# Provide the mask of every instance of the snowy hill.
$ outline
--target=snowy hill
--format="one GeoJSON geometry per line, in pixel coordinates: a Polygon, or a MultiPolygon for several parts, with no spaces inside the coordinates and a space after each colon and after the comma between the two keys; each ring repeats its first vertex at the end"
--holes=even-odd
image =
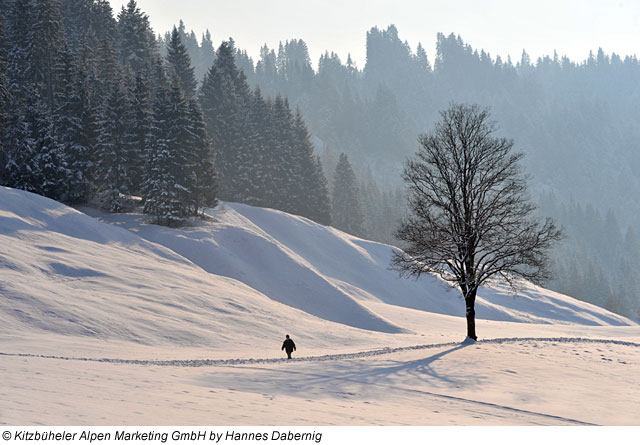
{"type": "MultiPolygon", "coordinates": [[[[412,330],[386,319],[378,303],[449,315],[462,315],[463,305],[458,295],[433,277],[415,281],[400,278],[388,268],[392,247],[366,241],[282,212],[236,204],[224,204],[210,213],[215,221],[197,221],[195,226],[177,230],[145,223],[146,215],[105,215],[93,210],[93,215],[107,224],[47,198],[15,190],[1,189],[0,234],[6,247],[0,254],[2,281],[2,329],[6,332],[40,330],[71,335],[92,336],[150,343],[158,340],[182,344],[214,344],[219,330],[241,337],[262,336],[278,324],[295,325],[297,318],[322,324],[321,320],[378,332],[397,333],[412,330]]],[[[523,294],[514,297],[505,289],[483,289],[478,300],[477,316],[484,320],[521,321],[599,325],[632,325],[629,320],[588,304],[530,285],[523,294]]]]}
{"type": "Polygon", "coordinates": [[[108,215],[87,207],[81,212],[51,200],[22,191],[0,188],[0,372],[6,384],[0,390],[0,423],[224,423],[279,423],[272,413],[293,407],[298,414],[291,423],[385,424],[448,424],[450,418],[461,424],[561,424],[587,422],[635,422],[640,391],[637,384],[628,385],[633,364],[640,361],[640,328],[633,321],[571,298],[530,285],[517,297],[501,286],[481,289],[477,311],[479,336],[490,339],[473,346],[458,343],[465,335],[464,303],[437,279],[405,280],[388,268],[392,247],[353,237],[302,218],[273,210],[226,203],[209,212],[211,218],[177,230],[148,224],[145,214],[108,215]],[[284,333],[290,333],[298,345],[294,386],[283,390],[277,383],[292,376],[283,373],[280,346],[284,333]],[[598,381],[592,397],[607,406],[606,414],[594,408],[580,417],[581,404],[559,409],[558,394],[584,393],[598,381]],[[86,388],[96,385],[106,394],[97,405],[85,398],[86,388]],[[463,377],[459,372],[471,360],[487,377],[463,377]],[[214,387],[219,396],[201,399],[189,397],[190,391],[214,387]],[[548,377],[548,369],[556,373],[548,390],[539,388],[537,375],[548,377]],[[136,400],[154,400],[154,411],[135,409],[136,400]],[[349,417],[343,402],[351,399],[361,415],[349,417]],[[601,399],[625,384],[626,390],[610,403],[601,399]],[[623,406],[626,414],[616,418],[614,406],[623,406]],[[387,396],[373,389],[384,382],[387,396]],[[65,407],[58,406],[60,391],[64,391],[65,407]],[[479,422],[469,413],[484,410],[479,422]],[[21,410],[7,409],[27,399],[21,410]],[[309,397],[327,404],[321,410],[309,397]],[[185,388],[171,397],[169,388],[185,388]],[[277,393],[280,401],[263,402],[277,393]],[[397,421],[385,421],[392,412],[397,421]]]}
{"type": "Polygon", "coordinates": [[[59,334],[75,338],[89,338],[149,344],[224,346],[232,338],[234,348],[255,344],[257,337],[281,338],[282,327],[302,323],[313,326],[321,321],[275,302],[238,281],[206,272],[185,258],[158,244],[154,244],[123,228],[102,223],[71,208],[39,196],[15,190],[1,189],[0,195],[0,284],[0,335],[27,337],[37,334],[59,334]]]}
{"type": "MultiPolygon", "coordinates": [[[[417,281],[399,278],[389,267],[392,247],[366,241],[279,211],[227,203],[210,212],[214,221],[197,221],[195,226],[176,230],[145,223],[146,215],[126,214],[110,215],[86,208],[96,219],[49,199],[17,190],[1,189],[0,235],[6,248],[0,253],[2,284],[2,329],[6,332],[38,330],[71,335],[92,336],[149,343],[157,341],[182,344],[215,344],[219,329],[237,337],[263,336],[279,324],[294,326],[298,318],[306,324],[315,321],[323,331],[325,320],[361,329],[390,333],[407,332],[412,329],[386,319],[379,303],[447,315],[463,316],[463,304],[456,291],[450,290],[437,279],[428,277],[417,281]]],[[[503,288],[481,290],[477,309],[478,319],[546,323],[572,323],[592,325],[629,325],[630,321],[600,308],[531,285],[516,297],[503,288]]]]}

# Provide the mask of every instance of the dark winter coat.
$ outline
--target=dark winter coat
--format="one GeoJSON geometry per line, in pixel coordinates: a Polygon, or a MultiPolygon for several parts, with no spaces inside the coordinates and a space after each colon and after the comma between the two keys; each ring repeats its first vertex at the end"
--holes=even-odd
{"type": "Polygon", "coordinates": [[[292,339],[288,338],[283,342],[282,349],[288,351],[286,352],[290,352],[296,350],[296,348],[295,344],[292,339]]]}

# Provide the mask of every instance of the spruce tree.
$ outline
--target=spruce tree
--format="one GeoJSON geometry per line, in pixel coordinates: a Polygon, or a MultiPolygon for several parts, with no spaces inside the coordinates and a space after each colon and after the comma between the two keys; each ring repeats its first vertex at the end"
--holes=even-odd
{"type": "Polygon", "coordinates": [[[72,171],[77,175],[76,187],[71,189],[69,199],[76,202],[85,202],[90,199],[94,192],[96,187],[95,182],[95,172],[97,157],[97,145],[99,134],[99,112],[94,103],[94,99],[90,92],[88,83],[86,79],[80,79],[78,94],[79,99],[80,131],[77,136],[76,154],[69,166],[72,171]]]}
{"type": "Polygon", "coordinates": [[[129,105],[128,96],[119,79],[113,85],[112,91],[106,101],[101,119],[100,132],[97,143],[96,184],[103,208],[111,212],[122,212],[125,208],[126,197],[130,192],[130,179],[128,175],[128,151],[130,147],[129,105]]]}
{"type": "Polygon", "coordinates": [[[41,174],[41,181],[38,193],[55,200],[62,201],[67,199],[69,190],[68,187],[68,181],[71,174],[66,160],[67,156],[64,145],[60,143],[54,131],[53,125],[49,118],[48,113],[44,112],[36,116],[36,121],[34,127],[37,146],[39,150],[36,156],[36,161],[39,165],[39,170],[41,174]]]}
{"type": "Polygon", "coordinates": [[[79,54],[84,44],[84,41],[90,29],[93,16],[93,0],[62,0],[61,3],[62,14],[64,18],[63,22],[65,39],[69,48],[74,54],[79,54]]]}
{"type": "Polygon", "coordinates": [[[186,177],[189,173],[185,164],[189,164],[188,155],[184,149],[184,141],[187,140],[188,111],[178,80],[175,76],[169,89],[163,85],[157,89],[154,105],[154,131],[153,146],[143,187],[145,204],[144,211],[154,217],[156,223],[167,225],[173,227],[178,226],[183,223],[188,214],[188,199],[189,185],[184,185],[191,179],[186,177]]]}
{"type": "Polygon", "coordinates": [[[170,66],[178,77],[184,94],[187,99],[192,98],[195,94],[197,84],[194,73],[194,69],[191,64],[191,60],[185,47],[181,40],[180,34],[174,25],[167,47],[167,61],[170,66]]]}
{"type": "Polygon", "coordinates": [[[106,100],[111,94],[115,86],[114,85],[117,81],[119,75],[120,69],[117,62],[116,53],[111,38],[107,36],[99,43],[96,54],[96,59],[100,61],[99,66],[94,72],[95,77],[92,78],[92,86],[93,95],[96,99],[96,106],[101,106],[105,104],[106,100]]]}
{"type": "Polygon", "coordinates": [[[298,164],[296,169],[298,173],[296,176],[299,182],[298,187],[301,192],[294,209],[294,213],[307,217],[322,224],[328,225],[331,221],[330,198],[326,179],[322,170],[322,167],[318,159],[313,156],[313,146],[305,123],[299,110],[296,110],[294,125],[294,142],[296,157],[298,164]]]}
{"type": "Polygon", "coordinates": [[[362,236],[364,229],[364,220],[362,206],[360,200],[356,176],[349,162],[346,154],[341,153],[336,169],[334,177],[332,200],[332,225],[337,228],[348,233],[358,236],[362,236]]]}
{"type": "Polygon", "coordinates": [[[167,150],[167,143],[166,126],[169,113],[167,109],[168,107],[166,78],[161,66],[155,61],[153,73],[155,86],[153,100],[153,110],[150,142],[147,151],[146,162],[146,167],[141,188],[144,207],[144,212],[156,216],[156,221],[159,221],[159,214],[161,210],[158,199],[162,196],[163,190],[161,182],[162,178],[162,172],[156,160],[165,156],[162,152],[167,150]]]}
{"type": "Polygon", "coordinates": [[[66,46],[62,29],[63,21],[58,0],[34,0],[34,9],[35,19],[28,33],[28,42],[32,55],[31,59],[33,80],[37,86],[42,99],[50,112],[54,112],[55,100],[55,92],[60,81],[57,75],[60,69],[61,55],[66,46]]]}
{"type": "Polygon", "coordinates": [[[49,113],[39,97],[35,89],[25,100],[16,107],[11,114],[9,126],[10,130],[7,133],[7,159],[5,169],[6,185],[46,196],[53,199],[60,200],[65,198],[67,194],[67,181],[69,174],[67,167],[64,151],[55,134],[49,113]]]}
{"type": "Polygon", "coordinates": [[[97,70],[99,62],[96,57],[97,52],[99,47],[99,43],[95,32],[92,28],[88,28],[83,34],[80,42],[76,43],[78,45],[75,50],[68,42],[68,46],[74,54],[82,71],[87,75],[90,73],[93,74],[97,70]]]}
{"type": "Polygon", "coordinates": [[[212,66],[216,57],[216,53],[209,30],[207,29],[202,37],[200,47],[198,64],[193,61],[196,66],[195,69],[195,75],[197,80],[200,81],[204,78],[208,68],[212,66]]]}
{"type": "Polygon", "coordinates": [[[129,176],[131,179],[131,193],[137,195],[142,194],[142,183],[144,175],[144,171],[148,163],[149,152],[152,136],[152,127],[153,113],[150,95],[151,84],[145,72],[139,72],[136,76],[135,84],[130,88],[129,92],[131,99],[130,117],[129,146],[128,164],[129,176]]]}
{"type": "Polygon", "coordinates": [[[9,12],[8,23],[8,40],[9,44],[7,68],[8,85],[8,89],[14,99],[24,103],[35,87],[34,82],[34,77],[32,42],[32,30],[35,19],[34,14],[30,0],[15,0],[9,12]]]}
{"type": "Polygon", "coordinates": [[[118,33],[118,24],[115,18],[113,9],[109,0],[93,0],[91,7],[91,27],[100,38],[101,39],[108,38],[113,41],[115,41],[118,33]]]}
{"type": "Polygon", "coordinates": [[[207,135],[204,121],[200,107],[195,99],[189,100],[189,143],[193,159],[194,171],[194,178],[191,186],[189,203],[191,203],[193,214],[197,215],[200,209],[206,206],[211,207],[215,207],[217,203],[217,175],[214,165],[214,154],[212,150],[211,143],[207,135]]]}
{"type": "Polygon", "coordinates": [[[256,89],[252,94],[246,117],[247,128],[243,143],[243,148],[246,152],[246,161],[237,176],[236,180],[242,179],[243,194],[242,202],[257,206],[268,206],[267,200],[267,191],[271,189],[273,185],[268,177],[267,166],[271,159],[270,137],[272,133],[271,112],[271,105],[263,98],[260,90],[256,89]]]}
{"type": "Polygon", "coordinates": [[[193,134],[191,132],[191,123],[188,103],[183,94],[180,80],[176,75],[172,75],[168,98],[169,113],[168,138],[168,147],[173,162],[171,174],[175,179],[174,184],[175,194],[179,200],[178,206],[181,216],[187,215],[190,196],[195,184],[195,167],[196,163],[193,134]]]}
{"type": "MultiPolygon", "coordinates": [[[[25,103],[20,103],[15,100],[12,100],[5,140],[6,146],[6,156],[3,175],[3,183],[7,186],[35,193],[41,193],[42,175],[40,164],[36,161],[40,150],[38,144],[36,122],[40,120],[39,111],[40,104],[38,98],[29,96],[25,103]]],[[[37,94],[34,90],[32,94],[37,94]]]]}
{"type": "Polygon", "coordinates": [[[68,186],[66,200],[76,203],[88,201],[92,189],[91,178],[93,162],[92,157],[94,152],[97,139],[95,111],[92,107],[86,82],[82,73],[77,71],[74,57],[69,50],[63,50],[56,76],[59,80],[55,94],[55,102],[54,119],[56,136],[63,149],[69,173],[67,180],[68,186]]]}
{"type": "Polygon", "coordinates": [[[152,59],[154,52],[154,36],[150,25],[148,16],[139,9],[135,0],[130,0],[125,7],[124,5],[118,15],[118,33],[120,60],[125,65],[129,65],[135,74],[151,64],[152,59]]]}
{"type": "Polygon", "coordinates": [[[383,206],[381,193],[376,183],[370,170],[366,174],[364,179],[361,183],[360,188],[360,195],[363,211],[364,221],[364,225],[363,229],[367,239],[378,241],[383,241],[380,239],[381,231],[381,207],[383,206]]]}
{"type": "Polygon", "coordinates": [[[242,196],[242,190],[236,182],[244,154],[241,148],[246,137],[247,122],[246,121],[247,107],[250,97],[250,91],[244,74],[238,70],[235,64],[232,47],[229,42],[223,42],[218,50],[216,60],[205,77],[200,94],[200,100],[208,133],[213,143],[219,175],[219,195],[222,199],[239,201],[242,196]]]}
{"type": "Polygon", "coordinates": [[[276,96],[278,77],[276,65],[276,56],[274,50],[268,48],[266,44],[260,49],[260,59],[256,65],[255,74],[257,82],[267,96],[276,96]]]}
{"type": "Polygon", "coordinates": [[[314,159],[314,170],[312,174],[313,179],[311,183],[314,189],[312,197],[312,202],[309,217],[313,220],[324,225],[330,225],[332,221],[331,210],[331,201],[328,182],[324,173],[320,158],[317,155],[314,159]]]}
{"type": "Polygon", "coordinates": [[[271,125],[269,154],[266,164],[266,176],[270,184],[265,192],[267,206],[279,209],[284,211],[291,212],[302,195],[298,185],[296,168],[297,160],[295,156],[293,127],[292,122],[293,118],[287,101],[278,95],[274,101],[270,121],[271,125]]]}

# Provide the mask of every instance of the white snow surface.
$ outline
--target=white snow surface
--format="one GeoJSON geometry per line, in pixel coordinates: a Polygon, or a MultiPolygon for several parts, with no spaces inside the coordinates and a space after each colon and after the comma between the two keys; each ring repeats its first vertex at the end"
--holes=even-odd
{"type": "Polygon", "coordinates": [[[589,304],[524,282],[517,296],[500,283],[481,289],[477,304],[479,342],[465,341],[464,302],[438,278],[404,279],[388,268],[393,247],[367,241],[283,212],[226,202],[208,211],[209,219],[193,219],[188,227],[171,229],[151,224],[145,214],[108,215],[89,207],[76,210],[51,200],[21,191],[0,187],[0,381],[0,424],[339,424],[495,425],[552,424],[640,424],[640,384],[636,376],[640,360],[640,327],[632,321],[589,304]],[[291,334],[298,346],[292,362],[283,359],[280,347],[285,333],[291,334]]]}

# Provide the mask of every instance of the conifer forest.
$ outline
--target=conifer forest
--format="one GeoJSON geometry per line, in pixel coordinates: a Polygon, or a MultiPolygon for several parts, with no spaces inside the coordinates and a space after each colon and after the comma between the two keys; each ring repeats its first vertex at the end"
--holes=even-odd
{"type": "Polygon", "coordinates": [[[554,217],[566,235],[551,253],[551,279],[544,286],[637,320],[640,316],[640,253],[640,174],[639,128],[640,63],[635,56],[621,56],[595,48],[586,60],[576,61],[555,53],[533,61],[524,50],[519,61],[492,56],[487,49],[476,49],[456,34],[437,34],[436,53],[428,56],[424,46],[403,41],[396,26],[366,32],[366,63],[362,67],[329,51],[313,62],[302,36],[293,36],[273,49],[264,44],[256,61],[231,38],[216,36],[215,29],[198,36],[178,19],[174,29],[153,29],[146,13],[132,0],[118,12],[105,0],[0,0],[0,185],[26,190],[72,205],[98,205],[107,212],[144,211],[151,222],[177,228],[223,200],[290,212],[363,238],[401,246],[396,234],[407,207],[402,172],[405,161],[416,152],[419,136],[431,129],[445,107],[454,102],[488,106],[502,136],[513,139],[515,151],[524,152],[523,165],[529,176],[529,191],[540,215],[554,217]]]}

